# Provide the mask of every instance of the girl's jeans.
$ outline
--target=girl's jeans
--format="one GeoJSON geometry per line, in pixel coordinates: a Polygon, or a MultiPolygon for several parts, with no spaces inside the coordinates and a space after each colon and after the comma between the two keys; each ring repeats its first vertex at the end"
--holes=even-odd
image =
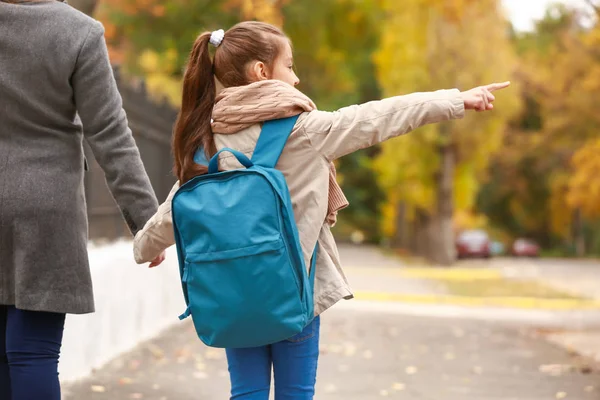
{"type": "Polygon", "coordinates": [[[301,333],[287,340],[270,345],[256,348],[236,349],[227,349],[226,351],[231,381],[231,400],[268,400],[271,383],[271,368],[273,368],[275,395],[275,400],[312,400],[315,392],[316,375],[319,351],[319,340],[320,318],[316,317],[301,333]]]}
{"type": "Polygon", "coordinates": [[[58,363],[63,333],[65,314],[18,310],[13,306],[0,305],[0,400],[60,400],[61,396],[58,375],[58,363]]]}

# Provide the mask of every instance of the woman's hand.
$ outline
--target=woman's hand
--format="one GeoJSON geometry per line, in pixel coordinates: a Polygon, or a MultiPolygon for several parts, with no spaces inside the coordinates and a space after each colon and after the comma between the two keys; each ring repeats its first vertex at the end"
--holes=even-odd
{"type": "Polygon", "coordinates": [[[492,103],[495,99],[494,95],[491,93],[497,90],[503,89],[509,86],[510,82],[509,81],[502,83],[495,83],[475,88],[461,93],[464,103],[465,110],[472,110],[481,111],[492,110],[494,107],[492,103]]]}
{"type": "Polygon", "coordinates": [[[150,263],[149,268],[153,268],[159,265],[165,260],[166,256],[166,252],[164,251],[160,254],[150,263]]]}

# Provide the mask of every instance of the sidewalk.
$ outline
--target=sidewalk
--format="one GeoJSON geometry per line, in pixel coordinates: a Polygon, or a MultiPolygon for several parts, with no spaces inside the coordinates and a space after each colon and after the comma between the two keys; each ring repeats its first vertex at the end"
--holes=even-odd
{"type": "MultiPolygon", "coordinates": [[[[594,359],[600,351],[596,328],[600,327],[600,310],[580,308],[571,309],[523,307],[523,300],[513,308],[506,298],[499,298],[493,306],[479,299],[451,295],[440,281],[471,279],[477,282],[491,282],[505,275],[501,267],[463,265],[458,268],[439,268],[407,266],[398,258],[385,256],[378,248],[341,246],[340,251],[348,278],[356,294],[356,299],[342,302],[323,315],[322,354],[316,399],[331,400],[366,400],[384,397],[437,400],[548,399],[600,399],[600,375],[591,371],[587,358],[576,356],[575,351],[594,359]]],[[[223,351],[205,348],[197,338],[190,323],[178,323],[173,313],[174,327],[99,370],[86,380],[65,387],[65,400],[119,400],[124,399],[177,400],[222,400],[228,398],[228,376],[223,351]]]]}
{"type": "MultiPolygon", "coordinates": [[[[402,316],[378,313],[334,309],[324,314],[316,400],[374,400],[388,397],[398,399],[457,400],[548,400],[553,399],[600,400],[600,373],[594,370],[592,364],[544,341],[536,339],[517,326],[503,323],[402,316]]],[[[228,398],[229,383],[223,351],[204,347],[196,337],[189,321],[180,324],[95,373],[91,378],[66,388],[64,400],[224,400],[228,398]]]]}

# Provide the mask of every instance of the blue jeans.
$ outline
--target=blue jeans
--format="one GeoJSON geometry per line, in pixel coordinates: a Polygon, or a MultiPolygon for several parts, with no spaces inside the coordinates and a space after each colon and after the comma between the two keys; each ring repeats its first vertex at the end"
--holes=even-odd
{"type": "Polygon", "coordinates": [[[58,363],[63,333],[65,314],[17,310],[14,306],[0,305],[0,400],[60,400],[61,396],[58,375],[58,363]]]}
{"type": "Polygon", "coordinates": [[[268,400],[271,383],[271,368],[273,368],[276,400],[310,400],[314,398],[319,348],[320,317],[316,317],[301,333],[287,340],[263,347],[240,349],[226,349],[231,381],[231,400],[268,400]]]}

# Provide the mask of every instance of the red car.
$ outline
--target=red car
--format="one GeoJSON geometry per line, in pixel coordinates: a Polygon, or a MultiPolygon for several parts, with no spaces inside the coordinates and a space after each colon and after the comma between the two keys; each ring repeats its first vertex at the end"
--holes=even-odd
{"type": "Polygon", "coordinates": [[[459,259],[464,258],[472,257],[487,258],[491,257],[491,242],[487,233],[482,230],[469,230],[459,233],[456,243],[457,254],[459,259]]]}
{"type": "Polygon", "coordinates": [[[540,249],[538,245],[532,241],[527,239],[517,239],[513,244],[511,251],[512,255],[518,257],[538,257],[540,249]]]}

